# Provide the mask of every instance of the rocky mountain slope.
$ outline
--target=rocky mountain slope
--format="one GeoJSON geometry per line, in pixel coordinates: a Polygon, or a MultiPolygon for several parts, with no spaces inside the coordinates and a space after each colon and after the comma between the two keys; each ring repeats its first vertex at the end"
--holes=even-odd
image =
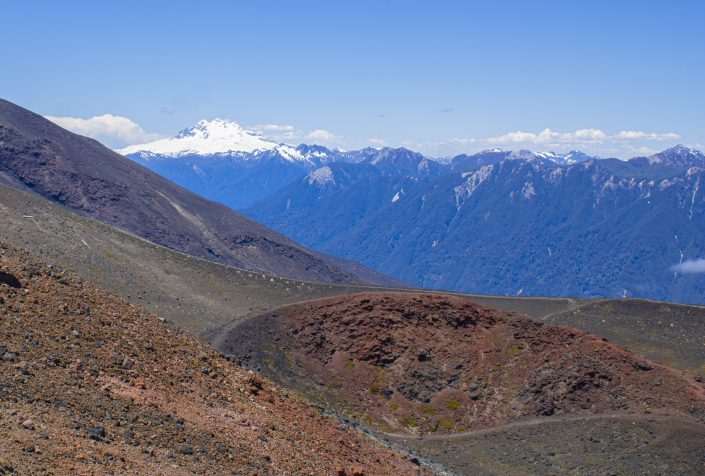
{"type": "Polygon", "coordinates": [[[41,117],[4,100],[0,100],[0,174],[4,183],[22,187],[69,208],[127,230],[151,241],[191,255],[260,272],[293,278],[324,282],[353,282],[358,280],[354,275],[331,264],[323,258],[265,227],[222,205],[203,199],[104,147],[96,141],[70,133],[41,117]]]}
{"type": "Polygon", "coordinates": [[[238,210],[277,191],[282,187],[312,170],[327,163],[326,156],[308,153],[301,147],[295,148],[281,146],[273,149],[255,151],[251,153],[237,151],[233,152],[201,155],[190,153],[177,156],[155,154],[150,152],[129,153],[129,158],[149,169],[200,195],[227,205],[238,210]]]}
{"type": "Polygon", "coordinates": [[[705,420],[705,385],[702,380],[633,355],[598,337],[576,329],[549,325],[478,305],[464,299],[445,295],[388,293],[367,293],[344,297],[335,297],[283,307],[243,322],[212,340],[216,347],[240,359],[249,366],[290,385],[302,379],[305,393],[320,395],[330,406],[387,431],[459,432],[500,425],[530,417],[652,411],[669,411],[705,420]]]}
{"type": "Polygon", "coordinates": [[[307,299],[362,291],[366,286],[321,284],[278,277],[227,266],[181,253],[147,241],[127,232],[69,210],[34,194],[0,185],[0,240],[22,249],[51,264],[57,264],[80,275],[83,279],[99,285],[139,306],[146,308],[190,331],[200,334],[252,313],[307,299]]]}
{"type": "Polygon", "coordinates": [[[377,474],[416,474],[420,468],[403,457],[328,418],[292,394],[226,360],[202,342],[172,326],[163,324],[155,315],[78,279],[75,275],[38,261],[2,245],[0,251],[0,470],[2,474],[326,474],[352,475],[377,474]]]}
{"type": "Polygon", "coordinates": [[[421,287],[490,294],[597,297],[639,297],[690,303],[705,303],[705,274],[683,274],[672,271],[673,264],[705,256],[705,196],[701,185],[705,182],[705,155],[680,146],[646,158],[626,160],[590,158],[576,153],[566,155],[492,151],[457,158],[450,166],[452,171],[428,177],[403,175],[404,179],[377,174],[353,163],[344,168],[330,165],[310,173],[308,177],[325,175],[326,183],[302,178],[246,210],[250,216],[315,249],[352,259],[421,287]],[[303,219],[309,224],[305,227],[297,226],[303,219]]]}
{"type": "MultiPolygon", "coordinates": [[[[27,251],[43,260],[71,270],[90,281],[195,333],[210,333],[233,321],[290,303],[330,296],[357,293],[370,289],[359,285],[328,285],[280,278],[226,266],[173,251],[79,214],[27,192],[0,186],[0,240],[27,251]]],[[[705,351],[701,343],[705,336],[705,308],[631,299],[611,301],[558,298],[514,297],[467,295],[475,302],[553,323],[561,323],[603,335],[638,354],[677,368],[697,370],[705,365],[705,351]]]]}
{"type": "MultiPolygon", "coordinates": [[[[353,151],[332,150],[322,146],[302,144],[296,147],[284,144],[280,144],[244,129],[234,122],[217,119],[212,121],[200,121],[194,126],[182,131],[174,137],[117,150],[122,154],[151,170],[200,195],[239,210],[267,197],[312,171],[333,163],[367,164],[384,174],[393,175],[406,174],[428,176],[437,175],[444,166],[427,158],[420,154],[403,148],[369,148],[353,151]]],[[[316,173],[322,177],[327,173],[324,169],[316,173]]]]}
{"type": "Polygon", "coordinates": [[[548,325],[474,304],[464,299],[438,294],[368,293],[300,303],[270,311],[225,329],[211,343],[248,367],[334,410],[339,416],[377,432],[460,474],[561,474],[567,471],[696,474],[703,463],[705,424],[705,377],[677,371],[627,352],[602,338],[571,328],[548,325]]]}

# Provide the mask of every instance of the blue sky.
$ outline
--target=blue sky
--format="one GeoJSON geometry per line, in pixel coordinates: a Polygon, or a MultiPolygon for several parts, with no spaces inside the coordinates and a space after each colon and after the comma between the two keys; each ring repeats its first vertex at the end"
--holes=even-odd
{"type": "Polygon", "coordinates": [[[627,156],[680,143],[703,148],[705,136],[705,1],[570,1],[416,2],[411,1],[193,2],[103,2],[7,0],[2,8],[0,96],[44,115],[82,119],[109,114],[101,120],[83,123],[84,131],[115,147],[174,133],[203,118],[225,117],[293,143],[304,140],[351,148],[369,145],[403,145],[439,156],[491,147],[565,150],[574,147],[601,154],[627,156]]]}

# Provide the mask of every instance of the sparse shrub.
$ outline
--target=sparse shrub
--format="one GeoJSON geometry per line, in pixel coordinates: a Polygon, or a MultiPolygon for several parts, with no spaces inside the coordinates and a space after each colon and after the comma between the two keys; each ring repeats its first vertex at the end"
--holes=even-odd
{"type": "Polygon", "coordinates": [[[382,387],[379,383],[376,382],[370,385],[370,392],[375,395],[379,395],[381,393],[382,387]]]}
{"type": "Polygon", "coordinates": [[[445,431],[450,431],[453,427],[454,426],[453,422],[448,419],[442,418],[437,421],[436,426],[436,430],[445,431]]]}
{"type": "Polygon", "coordinates": [[[398,410],[399,406],[397,402],[390,402],[390,407],[392,411],[394,411],[398,410]]]}
{"type": "Polygon", "coordinates": [[[425,414],[429,414],[431,415],[436,414],[438,410],[435,408],[430,406],[422,405],[420,408],[421,413],[425,414]]]}
{"type": "Polygon", "coordinates": [[[413,429],[418,428],[418,422],[413,418],[409,416],[405,416],[400,421],[403,426],[413,429]]]}
{"type": "Polygon", "coordinates": [[[509,349],[508,349],[506,353],[510,358],[514,358],[518,357],[521,353],[521,349],[519,347],[515,346],[514,346],[509,349]]]}
{"type": "Polygon", "coordinates": [[[459,403],[455,400],[451,400],[451,401],[447,403],[446,407],[450,410],[457,410],[459,406],[459,403]]]}

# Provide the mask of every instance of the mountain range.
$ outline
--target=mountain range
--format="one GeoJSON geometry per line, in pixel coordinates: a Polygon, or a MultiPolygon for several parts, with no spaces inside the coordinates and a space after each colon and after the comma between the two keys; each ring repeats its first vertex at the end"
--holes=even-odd
{"type": "Polygon", "coordinates": [[[313,248],[355,260],[422,287],[505,295],[560,295],[590,297],[640,297],[696,303],[705,302],[705,276],[673,272],[671,266],[705,254],[705,199],[699,186],[705,178],[705,158],[701,153],[680,146],[646,158],[626,160],[585,158],[570,165],[528,153],[492,157],[486,161],[474,156],[451,162],[452,171],[430,178],[404,174],[380,180],[374,172],[357,167],[354,173],[346,163],[329,165],[325,187],[306,176],[245,210],[250,216],[313,248]],[[294,226],[305,217],[308,227],[294,226]]]}
{"type": "Polygon", "coordinates": [[[705,157],[698,151],[680,145],[654,155],[626,160],[594,157],[579,151],[563,153],[495,149],[438,160],[404,148],[368,148],[351,152],[303,144],[296,147],[271,141],[227,121],[198,122],[174,138],[121,150],[127,156],[191,190],[242,211],[254,219],[315,250],[353,260],[404,281],[422,287],[488,294],[600,297],[641,297],[696,303],[705,303],[705,275],[674,273],[672,266],[705,255],[704,197],[700,187],[705,169],[705,157]]]}
{"type": "MultiPolygon", "coordinates": [[[[335,474],[558,474],[569,468],[579,473],[694,474],[702,465],[705,406],[703,380],[705,307],[635,299],[583,299],[572,297],[495,296],[377,287],[362,282],[361,275],[380,276],[358,264],[308,250],[223,205],[204,199],[89,139],[72,134],[11,103],[0,103],[0,403],[0,474],[75,473],[160,474],[172,473],[335,474]],[[214,239],[230,232],[254,237],[242,250],[214,239]],[[277,248],[262,247],[262,239],[276,242],[277,248]]],[[[431,270],[457,272],[469,251],[488,253],[516,230],[506,225],[483,243],[462,243],[488,231],[462,221],[479,213],[505,214],[523,226],[560,227],[543,217],[570,209],[564,230],[618,209],[622,220],[611,221],[615,235],[635,227],[649,241],[655,223],[640,199],[624,194],[627,189],[656,205],[664,228],[691,235],[693,230],[679,228],[684,215],[697,226],[701,153],[682,147],[627,162],[568,154],[496,151],[439,162],[407,149],[369,149],[347,152],[315,148],[331,156],[266,198],[299,215],[298,228],[330,240],[349,239],[352,252],[381,250],[369,240],[399,233],[391,259],[408,243],[400,230],[404,222],[414,234],[452,214],[458,226],[426,230],[438,239],[440,231],[467,248],[431,270]],[[586,173],[603,189],[591,211],[586,173]],[[372,220],[378,220],[372,237],[361,236],[372,220]],[[561,208],[556,205],[560,192],[571,201],[561,208]]]]}

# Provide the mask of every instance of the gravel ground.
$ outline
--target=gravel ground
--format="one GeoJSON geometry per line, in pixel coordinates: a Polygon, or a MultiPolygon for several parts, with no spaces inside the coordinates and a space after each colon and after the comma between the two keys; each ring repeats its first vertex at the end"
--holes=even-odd
{"type": "Polygon", "coordinates": [[[349,430],[292,394],[230,362],[199,339],[161,320],[157,316],[91,285],[59,267],[35,260],[0,244],[0,352],[0,474],[338,474],[342,475],[413,474],[420,472],[417,464],[356,432],[349,430]]]}

